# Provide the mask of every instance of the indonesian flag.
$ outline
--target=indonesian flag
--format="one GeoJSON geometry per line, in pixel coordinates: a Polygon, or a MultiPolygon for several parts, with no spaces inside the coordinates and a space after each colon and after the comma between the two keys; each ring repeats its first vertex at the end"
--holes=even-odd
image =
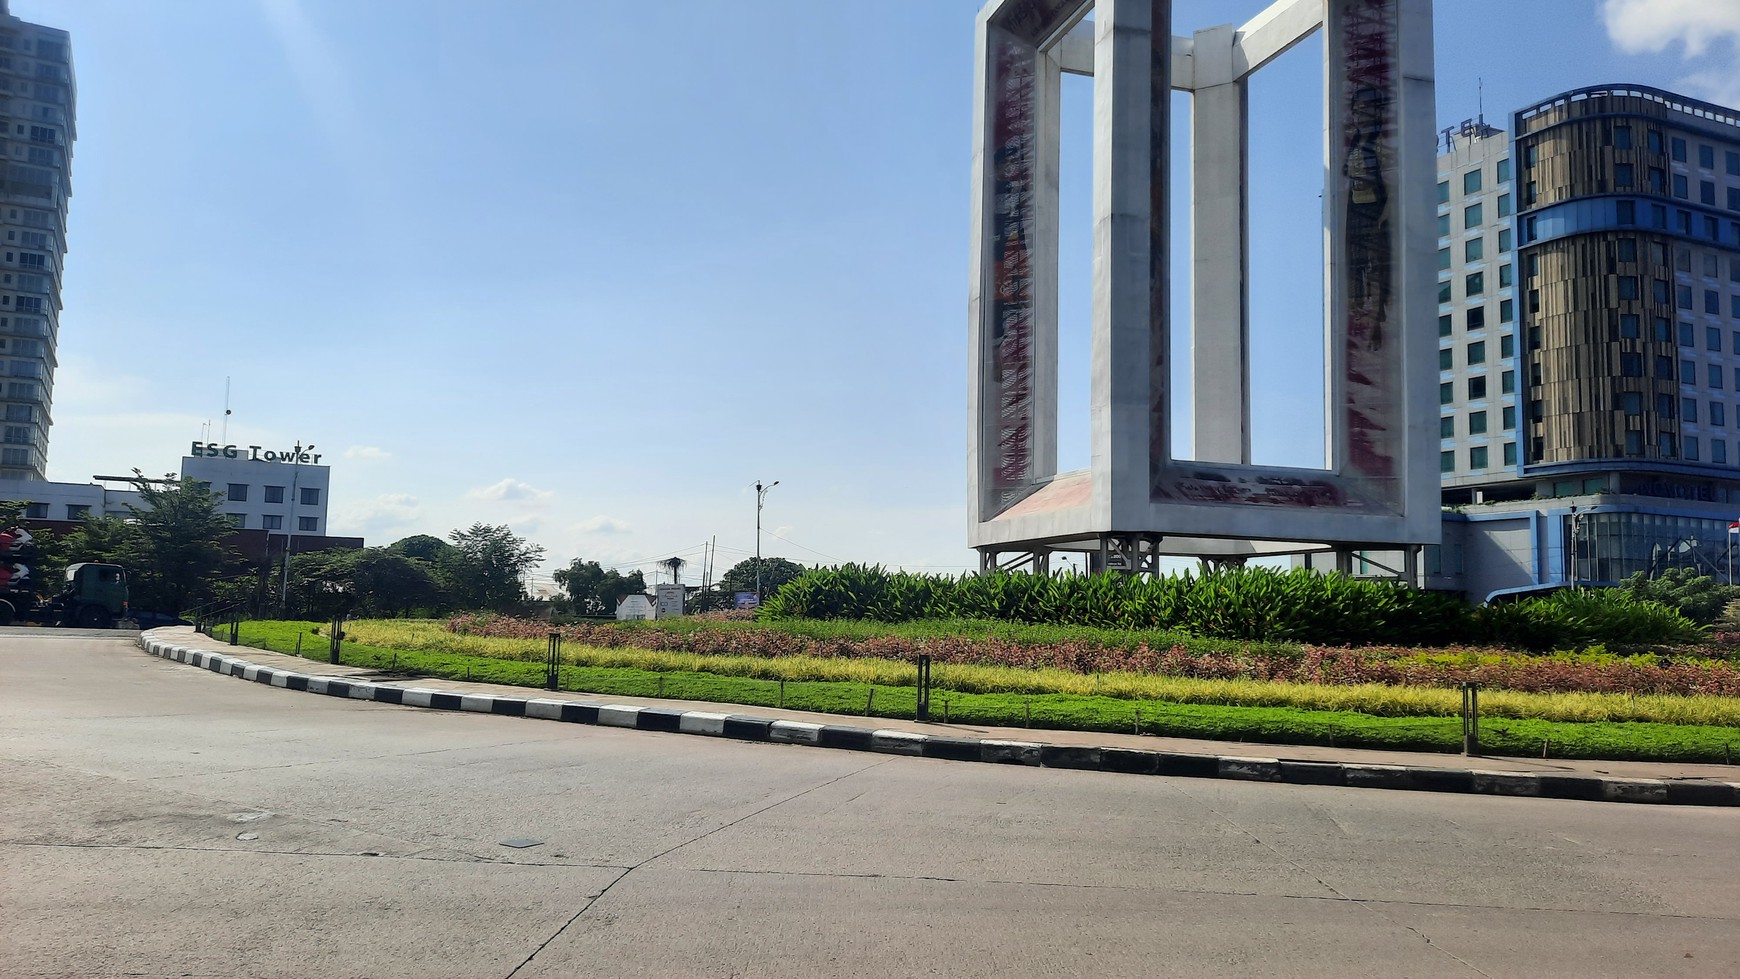
{"type": "Polygon", "coordinates": [[[1740,533],[1740,521],[1733,521],[1728,526],[1728,532],[1731,534],[1735,534],[1740,533]]]}

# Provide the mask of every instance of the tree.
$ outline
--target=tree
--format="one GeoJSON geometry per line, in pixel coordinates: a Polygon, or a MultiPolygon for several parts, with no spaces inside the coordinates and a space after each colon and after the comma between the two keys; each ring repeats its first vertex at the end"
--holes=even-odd
{"type": "Polygon", "coordinates": [[[673,583],[681,582],[681,570],[687,563],[683,558],[677,557],[671,557],[660,562],[661,565],[673,575],[673,583]]]}
{"type": "Polygon", "coordinates": [[[434,566],[438,566],[452,555],[455,549],[451,544],[431,535],[421,534],[404,538],[388,546],[386,550],[401,554],[409,558],[425,561],[434,566]]]}
{"type": "Polygon", "coordinates": [[[101,526],[100,534],[118,534],[116,560],[129,570],[130,602],[138,608],[177,614],[214,597],[221,573],[238,562],[238,556],[223,543],[235,529],[219,509],[220,497],[200,482],[186,477],[174,482],[160,483],[147,480],[136,469],[133,483],[140,494],[142,507],[130,506],[133,534],[122,534],[112,526],[101,526]]]}
{"type": "Polygon", "coordinates": [[[509,527],[474,523],[468,530],[454,530],[449,536],[455,549],[450,566],[450,585],[459,604],[465,608],[508,611],[526,600],[522,579],[544,556],[544,548],[514,534],[509,527]]]}
{"type": "MultiPolygon", "coordinates": [[[[802,574],[805,570],[801,565],[780,557],[765,557],[761,560],[761,589],[763,596],[770,596],[786,583],[802,574]]],[[[756,592],[756,559],[752,558],[740,562],[728,569],[720,579],[719,589],[728,594],[734,592],[756,592]]]]}
{"type": "Polygon", "coordinates": [[[636,593],[644,593],[646,588],[643,574],[639,569],[625,576],[613,569],[607,571],[596,561],[585,561],[576,557],[567,568],[556,570],[552,577],[567,594],[570,606],[577,615],[612,615],[623,597],[636,593]]]}

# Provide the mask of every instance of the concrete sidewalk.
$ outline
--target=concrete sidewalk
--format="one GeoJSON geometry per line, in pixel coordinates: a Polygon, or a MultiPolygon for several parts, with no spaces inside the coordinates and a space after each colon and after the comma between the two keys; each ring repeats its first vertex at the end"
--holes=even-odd
{"type": "Polygon", "coordinates": [[[222,673],[286,688],[402,705],[509,714],[556,720],[946,758],[1154,774],[1654,803],[1740,806],[1740,766],[1477,756],[1184,739],[1142,735],[977,726],[813,713],[764,707],[544,690],[481,683],[387,676],[374,669],[328,664],[244,646],[231,646],[184,626],[146,631],[138,641],[147,652],[222,673]]]}

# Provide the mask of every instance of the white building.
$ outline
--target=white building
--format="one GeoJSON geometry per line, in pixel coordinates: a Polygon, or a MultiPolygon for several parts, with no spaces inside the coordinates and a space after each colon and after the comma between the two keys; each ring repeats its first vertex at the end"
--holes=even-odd
{"type": "Polygon", "coordinates": [[[236,528],[284,532],[294,535],[322,535],[326,534],[330,467],[318,463],[322,456],[309,448],[298,453],[295,448],[271,449],[260,446],[221,445],[195,441],[192,455],[182,458],[181,475],[207,484],[222,498],[218,508],[229,517],[236,528]]]}
{"type": "Polygon", "coordinates": [[[0,265],[0,413],[4,414],[0,459],[0,481],[44,479],[57,346],[67,210],[76,97],[68,36],[66,32],[25,22],[11,15],[6,0],[0,0],[0,156],[0,265]]]}
{"type": "Polygon", "coordinates": [[[619,602],[616,612],[616,619],[620,621],[637,620],[651,620],[656,618],[656,609],[653,599],[645,594],[637,593],[626,596],[619,602]]]}

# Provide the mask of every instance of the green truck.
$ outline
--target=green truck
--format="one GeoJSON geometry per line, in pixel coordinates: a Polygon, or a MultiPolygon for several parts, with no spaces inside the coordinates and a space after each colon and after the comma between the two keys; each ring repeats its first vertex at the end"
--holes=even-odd
{"type": "Polygon", "coordinates": [[[20,526],[0,530],[0,626],[24,623],[66,627],[108,629],[129,616],[129,600],[126,570],[117,565],[89,562],[70,565],[65,571],[63,586],[55,595],[44,597],[36,575],[34,546],[29,531],[20,526]]]}

